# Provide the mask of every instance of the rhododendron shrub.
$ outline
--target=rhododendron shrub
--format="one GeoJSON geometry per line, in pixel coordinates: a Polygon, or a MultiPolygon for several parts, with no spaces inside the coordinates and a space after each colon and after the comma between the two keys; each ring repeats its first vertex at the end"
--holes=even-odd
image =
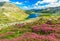
{"type": "Polygon", "coordinates": [[[44,22],[43,18],[42,20],[41,18],[40,21],[28,23],[19,24],[21,23],[13,25],[8,28],[7,28],[4,30],[2,30],[4,29],[0,30],[0,41],[60,41],[60,23],[56,23],[56,20],[54,24],[54,21],[53,24],[51,20],[48,20],[44,22]]]}
{"type": "Polygon", "coordinates": [[[58,41],[54,36],[48,35],[40,35],[33,33],[26,33],[16,38],[10,39],[11,40],[6,39],[2,40],[4,39],[0,40],[1,41],[58,41]]]}
{"type": "Polygon", "coordinates": [[[45,33],[43,32],[47,33],[51,32],[49,33],[56,32],[59,30],[58,27],[53,26],[48,24],[43,24],[41,25],[33,26],[31,27],[34,32],[40,32],[38,31],[45,33]]]}

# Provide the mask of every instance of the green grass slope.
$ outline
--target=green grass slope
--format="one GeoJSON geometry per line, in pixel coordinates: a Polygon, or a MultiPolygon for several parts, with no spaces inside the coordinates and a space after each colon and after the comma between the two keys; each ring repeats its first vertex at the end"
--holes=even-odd
{"type": "Polygon", "coordinates": [[[0,23],[6,23],[16,21],[21,21],[26,19],[28,15],[29,14],[27,14],[22,10],[20,9],[15,5],[11,3],[3,2],[1,2],[0,7],[0,23]]]}

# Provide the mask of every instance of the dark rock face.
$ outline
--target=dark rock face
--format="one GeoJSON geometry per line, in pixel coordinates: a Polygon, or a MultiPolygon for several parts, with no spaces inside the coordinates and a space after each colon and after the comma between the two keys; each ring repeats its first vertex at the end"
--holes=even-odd
{"type": "Polygon", "coordinates": [[[4,5],[5,2],[0,2],[0,7],[4,5]]]}

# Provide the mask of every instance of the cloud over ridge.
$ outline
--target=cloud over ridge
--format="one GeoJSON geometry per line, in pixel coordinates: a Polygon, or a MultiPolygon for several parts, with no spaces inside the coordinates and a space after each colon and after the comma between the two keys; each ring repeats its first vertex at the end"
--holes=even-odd
{"type": "Polygon", "coordinates": [[[9,0],[0,0],[0,2],[5,2],[3,1],[9,2],[9,0]]]}
{"type": "Polygon", "coordinates": [[[38,1],[34,4],[34,8],[42,8],[51,7],[55,7],[60,6],[60,1],[56,0],[45,0],[41,1],[38,1]],[[38,5],[41,4],[39,5],[44,4],[47,3],[46,5],[40,6],[38,5]]]}

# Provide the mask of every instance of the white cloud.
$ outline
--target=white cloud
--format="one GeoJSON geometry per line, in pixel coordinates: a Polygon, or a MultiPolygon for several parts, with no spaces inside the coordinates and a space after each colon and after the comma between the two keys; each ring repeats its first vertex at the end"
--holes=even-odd
{"type": "Polygon", "coordinates": [[[54,3],[58,1],[56,0],[42,0],[44,1],[39,1],[36,3],[34,4],[36,5],[46,3],[54,3]]]}
{"type": "Polygon", "coordinates": [[[22,4],[22,2],[15,2],[15,4],[22,4]]]}
{"type": "Polygon", "coordinates": [[[49,3],[56,2],[58,1],[56,0],[43,0],[43,2],[49,3]]]}
{"type": "Polygon", "coordinates": [[[44,3],[40,1],[39,0],[36,4],[35,2],[35,5],[42,4],[44,3]]]}
{"type": "Polygon", "coordinates": [[[38,1],[38,2],[34,4],[34,8],[44,8],[51,7],[55,7],[60,6],[60,2],[56,2],[59,0],[45,0],[41,1],[38,1]],[[40,4],[44,4],[45,3],[49,3],[49,4],[41,6],[37,5],[40,4]]]}
{"type": "Polygon", "coordinates": [[[26,6],[24,6],[24,8],[29,8],[26,6]]]}
{"type": "Polygon", "coordinates": [[[26,6],[23,6],[23,9],[30,9],[26,6]]]}
{"type": "Polygon", "coordinates": [[[19,7],[25,10],[27,10],[31,9],[31,8],[27,6],[22,6],[24,7],[19,7]]]}
{"type": "Polygon", "coordinates": [[[38,6],[36,5],[32,8],[35,9],[42,9],[46,8],[46,4],[45,6],[38,6]]]}
{"type": "Polygon", "coordinates": [[[3,1],[9,2],[9,0],[0,0],[0,2],[5,2],[3,1]]]}
{"type": "Polygon", "coordinates": [[[22,2],[12,2],[10,3],[22,5],[24,3],[22,2]]]}
{"type": "Polygon", "coordinates": [[[34,6],[34,9],[38,9],[45,8],[44,6],[34,6]]]}
{"type": "Polygon", "coordinates": [[[55,2],[57,3],[51,3],[45,6],[48,7],[56,7],[60,6],[60,2],[55,2]]]}

